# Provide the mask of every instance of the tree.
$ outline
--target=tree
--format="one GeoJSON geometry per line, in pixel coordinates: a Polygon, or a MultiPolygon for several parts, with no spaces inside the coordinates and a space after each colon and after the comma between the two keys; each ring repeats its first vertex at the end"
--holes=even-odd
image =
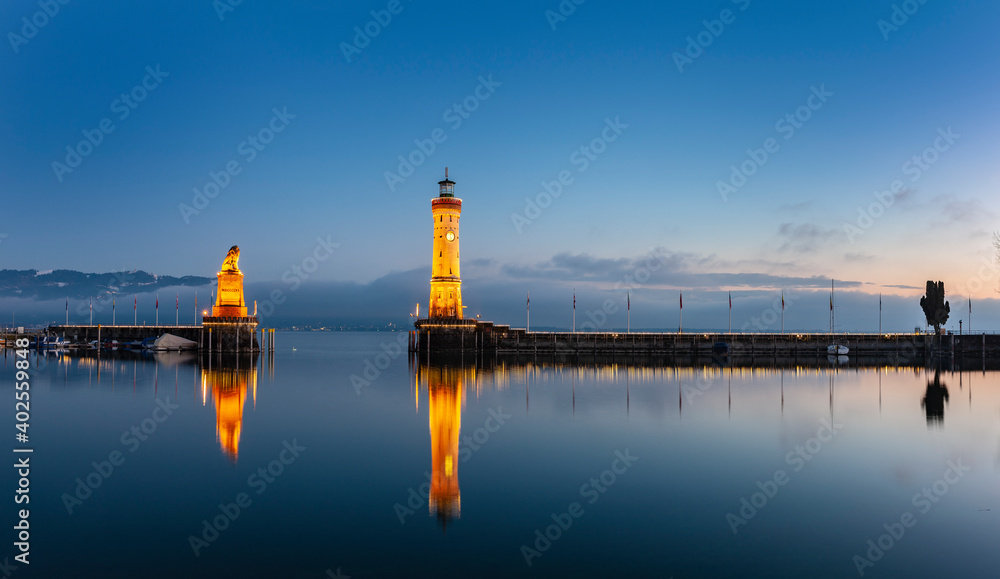
{"type": "Polygon", "coordinates": [[[924,312],[928,324],[933,325],[935,329],[935,333],[940,333],[940,327],[947,322],[950,312],[950,305],[945,299],[945,293],[943,281],[936,282],[928,280],[926,284],[925,296],[921,297],[920,301],[920,305],[924,312]]]}

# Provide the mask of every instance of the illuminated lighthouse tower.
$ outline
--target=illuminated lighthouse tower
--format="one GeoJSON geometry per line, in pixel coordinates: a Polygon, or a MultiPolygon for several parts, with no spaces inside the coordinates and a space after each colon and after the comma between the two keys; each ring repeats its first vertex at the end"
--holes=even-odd
{"type": "Polygon", "coordinates": [[[459,222],[461,215],[462,201],[454,196],[454,182],[449,180],[447,167],[444,180],[439,182],[440,190],[439,197],[432,199],[432,212],[434,228],[432,272],[428,318],[463,318],[461,290],[459,244],[459,222]]]}

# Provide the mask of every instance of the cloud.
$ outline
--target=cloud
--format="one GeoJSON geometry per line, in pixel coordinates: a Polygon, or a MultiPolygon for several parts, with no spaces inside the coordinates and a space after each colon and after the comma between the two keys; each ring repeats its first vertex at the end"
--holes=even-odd
{"type": "MultiPolygon", "coordinates": [[[[707,289],[796,287],[820,288],[829,286],[830,278],[823,276],[796,276],[757,272],[704,271],[717,268],[727,263],[712,255],[705,256],[687,252],[671,252],[661,247],[651,250],[648,254],[631,258],[605,258],[582,254],[560,253],[547,260],[531,264],[507,264],[502,266],[499,273],[505,280],[544,280],[555,283],[591,282],[598,288],[602,282],[609,287],[616,283],[638,278],[640,271],[648,272],[649,278],[642,282],[643,287],[707,289]]],[[[862,285],[858,281],[844,280],[837,283],[846,287],[862,285]]]]}
{"type": "Polygon", "coordinates": [[[962,199],[953,194],[945,194],[934,197],[928,204],[935,212],[937,216],[944,217],[936,223],[951,224],[957,223],[970,225],[984,219],[993,220],[997,216],[991,211],[978,199],[962,199]]]}
{"type": "Polygon", "coordinates": [[[858,253],[845,253],[844,256],[845,260],[853,262],[867,262],[876,259],[876,256],[870,254],[858,253]]]}
{"type": "Polygon", "coordinates": [[[803,223],[797,224],[785,222],[779,226],[778,235],[785,238],[778,249],[783,252],[790,251],[801,253],[809,253],[817,251],[822,244],[838,234],[838,230],[822,227],[812,223],[803,223]]]}

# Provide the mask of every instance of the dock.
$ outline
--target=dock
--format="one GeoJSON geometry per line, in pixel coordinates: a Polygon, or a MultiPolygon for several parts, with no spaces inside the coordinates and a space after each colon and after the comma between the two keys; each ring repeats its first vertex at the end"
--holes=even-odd
{"type": "Polygon", "coordinates": [[[826,357],[828,345],[835,343],[848,346],[850,356],[873,356],[896,355],[911,358],[926,358],[937,355],[970,356],[1000,359],[1000,334],[981,333],[975,334],[873,333],[767,333],[670,332],[666,333],[642,332],[536,332],[475,320],[423,320],[416,322],[410,338],[410,350],[417,353],[440,352],[478,352],[500,354],[599,355],[629,354],[640,356],[654,355],[708,357],[722,353],[734,356],[826,357]]]}

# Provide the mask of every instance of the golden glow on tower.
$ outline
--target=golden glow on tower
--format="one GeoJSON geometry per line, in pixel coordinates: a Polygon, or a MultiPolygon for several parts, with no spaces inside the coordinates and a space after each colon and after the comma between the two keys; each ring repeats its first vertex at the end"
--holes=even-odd
{"type": "Polygon", "coordinates": [[[430,514],[435,515],[444,522],[461,516],[461,502],[458,475],[459,451],[459,439],[461,423],[462,400],[464,393],[461,368],[431,367],[427,369],[428,382],[429,426],[431,439],[432,459],[432,470],[429,503],[430,514]]]}
{"type": "Polygon", "coordinates": [[[454,182],[448,179],[446,167],[445,180],[439,182],[440,190],[439,197],[432,199],[432,214],[434,225],[432,272],[428,318],[463,318],[461,290],[459,244],[459,223],[462,203],[461,199],[454,197],[454,182]]]}
{"type": "Polygon", "coordinates": [[[217,273],[218,281],[218,294],[212,309],[212,316],[219,317],[247,317],[247,310],[244,298],[243,287],[243,275],[238,268],[239,248],[234,245],[227,254],[220,272],[217,273]]]}

